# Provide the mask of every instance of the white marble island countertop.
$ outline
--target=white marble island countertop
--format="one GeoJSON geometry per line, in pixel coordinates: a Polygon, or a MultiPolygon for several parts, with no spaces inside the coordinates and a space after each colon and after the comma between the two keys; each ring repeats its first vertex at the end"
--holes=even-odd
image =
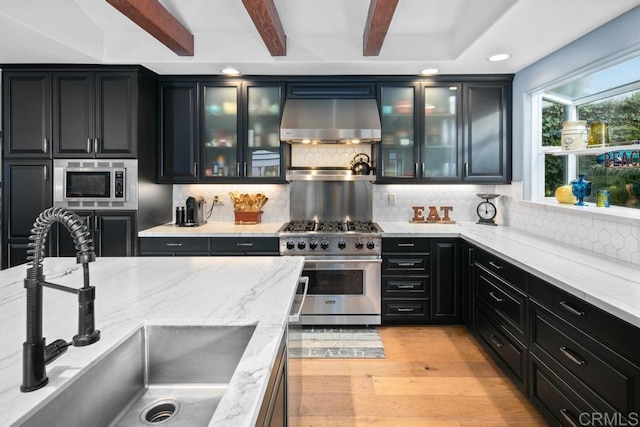
{"type": "MultiPolygon", "coordinates": [[[[55,392],[71,382],[83,368],[91,365],[132,331],[147,322],[160,322],[164,324],[241,325],[256,324],[256,329],[210,424],[218,426],[254,426],[278,350],[278,345],[286,327],[290,307],[304,263],[303,257],[146,257],[142,258],[99,258],[90,265],[91,284],[96,288],[96,329],[101,330],[101,340],[86,347],[70,347],[67,352],[46,367],[50,383],[40,390],[22,394],[19,389],[22,379],[22,345],[25,340],[26,293],[23,287],[26,269],[24,265],[0,271],[0,337],[3,344],[0,350],[0,426],[16,425],[21,417],[41,406],[55,392]]],[[[43,334],[49,343],[58,338],[69,340],[77,333],[78,304],[76,295],[45,288],[43,308],[43,334]]],[[[44,271],[47,281],[76,288],[82,286],[82,268],[75,263],[75,258],[45,258],[44,271]]]]}

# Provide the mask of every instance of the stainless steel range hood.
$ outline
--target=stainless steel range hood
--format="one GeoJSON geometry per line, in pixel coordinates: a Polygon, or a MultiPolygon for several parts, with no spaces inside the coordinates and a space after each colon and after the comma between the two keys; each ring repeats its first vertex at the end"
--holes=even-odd
{"type": "Polygon", "coordinates": [[[292,143],[342,143],[375,142],[381,140],[381,127],[379,113],[375,99],[341,99],[289,99],[285,102],[281,125],[280,136],[281,141],[292,143]]]}

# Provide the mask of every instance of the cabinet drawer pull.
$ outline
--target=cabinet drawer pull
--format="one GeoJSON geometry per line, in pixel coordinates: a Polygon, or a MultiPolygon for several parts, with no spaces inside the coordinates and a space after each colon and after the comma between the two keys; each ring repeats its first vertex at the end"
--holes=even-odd
{"type": "Polygon", "coordinates": [[[396,311],[401,312],[413,312],[414,310],[414,308],[412,307],[408,307],[402,308],[404,307],[400,307],[396,309],[398,310],[396,311]]]}
{"type": "Polygon", "coordinates": [[[413,243],[397,243],[397,247],[413,247],[416,245],[413,243]]]}
{"type": "Polygon", "coordinates": [[[417,286],[413,284],[404,284],[402,285],[397,285],[397,288],[400,289],[413,289],[417,286]]]}
{"type": "Polygon", "coordinates": [[[560,411],[561,416],[565,419],[565,421],[571,425],[573,427],[577,427],[578,424],[574,421],[568,410],[563,408],[560,411]]]}
{"type": "Polygon", "coordinates": [[[559,304],[567,311],[577,316],[582,316],[585,314],[584,311],[581,311],[573,307],[565,301],[560,301],[559,304]]]}
{"type": "Polygon", "coordinates": [[[251,247],[255,244],[253,243],[237,243],[236,245],[239,247],[251,247]]]}
{"type": "Polygon", "coordinates": [[[504,344],[500,341],[498,337],[492,334],[491,333],[490,338],[491,340],[495,346],[499,348],[503,347],[504,344]]]}
{"type": "Polygon", "coordinates": [[[403,267],[411,267],[416,265],[416,263],[412,262],[398,262],[397,265],[403,267]]]}
{"type": "Polygon", "coordinates": [[[500,265],[495,263],[496,262],[490,261],[489,264],[493,267],[498,270],[500,270],[504,267],[500,265]]]}
{"type": "Polygon", "coordinates": [[[182,247],[183,245],[183,243],[166,243],[166,246],[169,247],[182,247]]]}
{"type": "Polygon", "coordinates": [[[563,346],[559,348],[559,349],[563,355],[569,359],[569,360],[578,365],[584,365],[587,363],[583,360],[582,360],[577,356],[573,354],[570,350],[563,346]]]}
{"type": "Polygon", "coordinates": [[[489,291],[489,295],[497,302],[502,302],[503,300],[503,299],[496,296],[492,290],[490,293],[489,291]]]}

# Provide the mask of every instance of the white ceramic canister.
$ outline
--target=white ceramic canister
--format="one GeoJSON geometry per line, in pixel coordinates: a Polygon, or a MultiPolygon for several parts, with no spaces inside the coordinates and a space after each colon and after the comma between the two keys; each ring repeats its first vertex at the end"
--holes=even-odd
{"type": "Polygon", "coordinates": [[[586,121],[568,121],[564,122],[561,134],[561,143],[563,151],[571,150],[584,149],[587,147],[588,138],[588,134],[586,126],[586,121]]]}

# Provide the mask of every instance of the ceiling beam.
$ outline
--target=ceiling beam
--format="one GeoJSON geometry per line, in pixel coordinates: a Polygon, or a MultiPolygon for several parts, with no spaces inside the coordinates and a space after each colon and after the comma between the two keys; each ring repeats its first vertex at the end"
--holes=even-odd
{"type": "Polygon", "coordinates": [[[389,26],[399,0],[371,0],[363,37],[363,56],[378,56],[387,33],[389,26]]]}
{"type": "Polygon", "coordinates": [[[245,7],[254,24],[267,48],[272,56],[286,56],[286,36],[280,21],[277,10],[272,0],[242,0],[245,7]]]}
{"type": "Polygon", "coordinates": [[[194,35],[185,27],[157,0],[105,0],[110,4],[178,55],[181,56],[194,56],[194,35]]]}

